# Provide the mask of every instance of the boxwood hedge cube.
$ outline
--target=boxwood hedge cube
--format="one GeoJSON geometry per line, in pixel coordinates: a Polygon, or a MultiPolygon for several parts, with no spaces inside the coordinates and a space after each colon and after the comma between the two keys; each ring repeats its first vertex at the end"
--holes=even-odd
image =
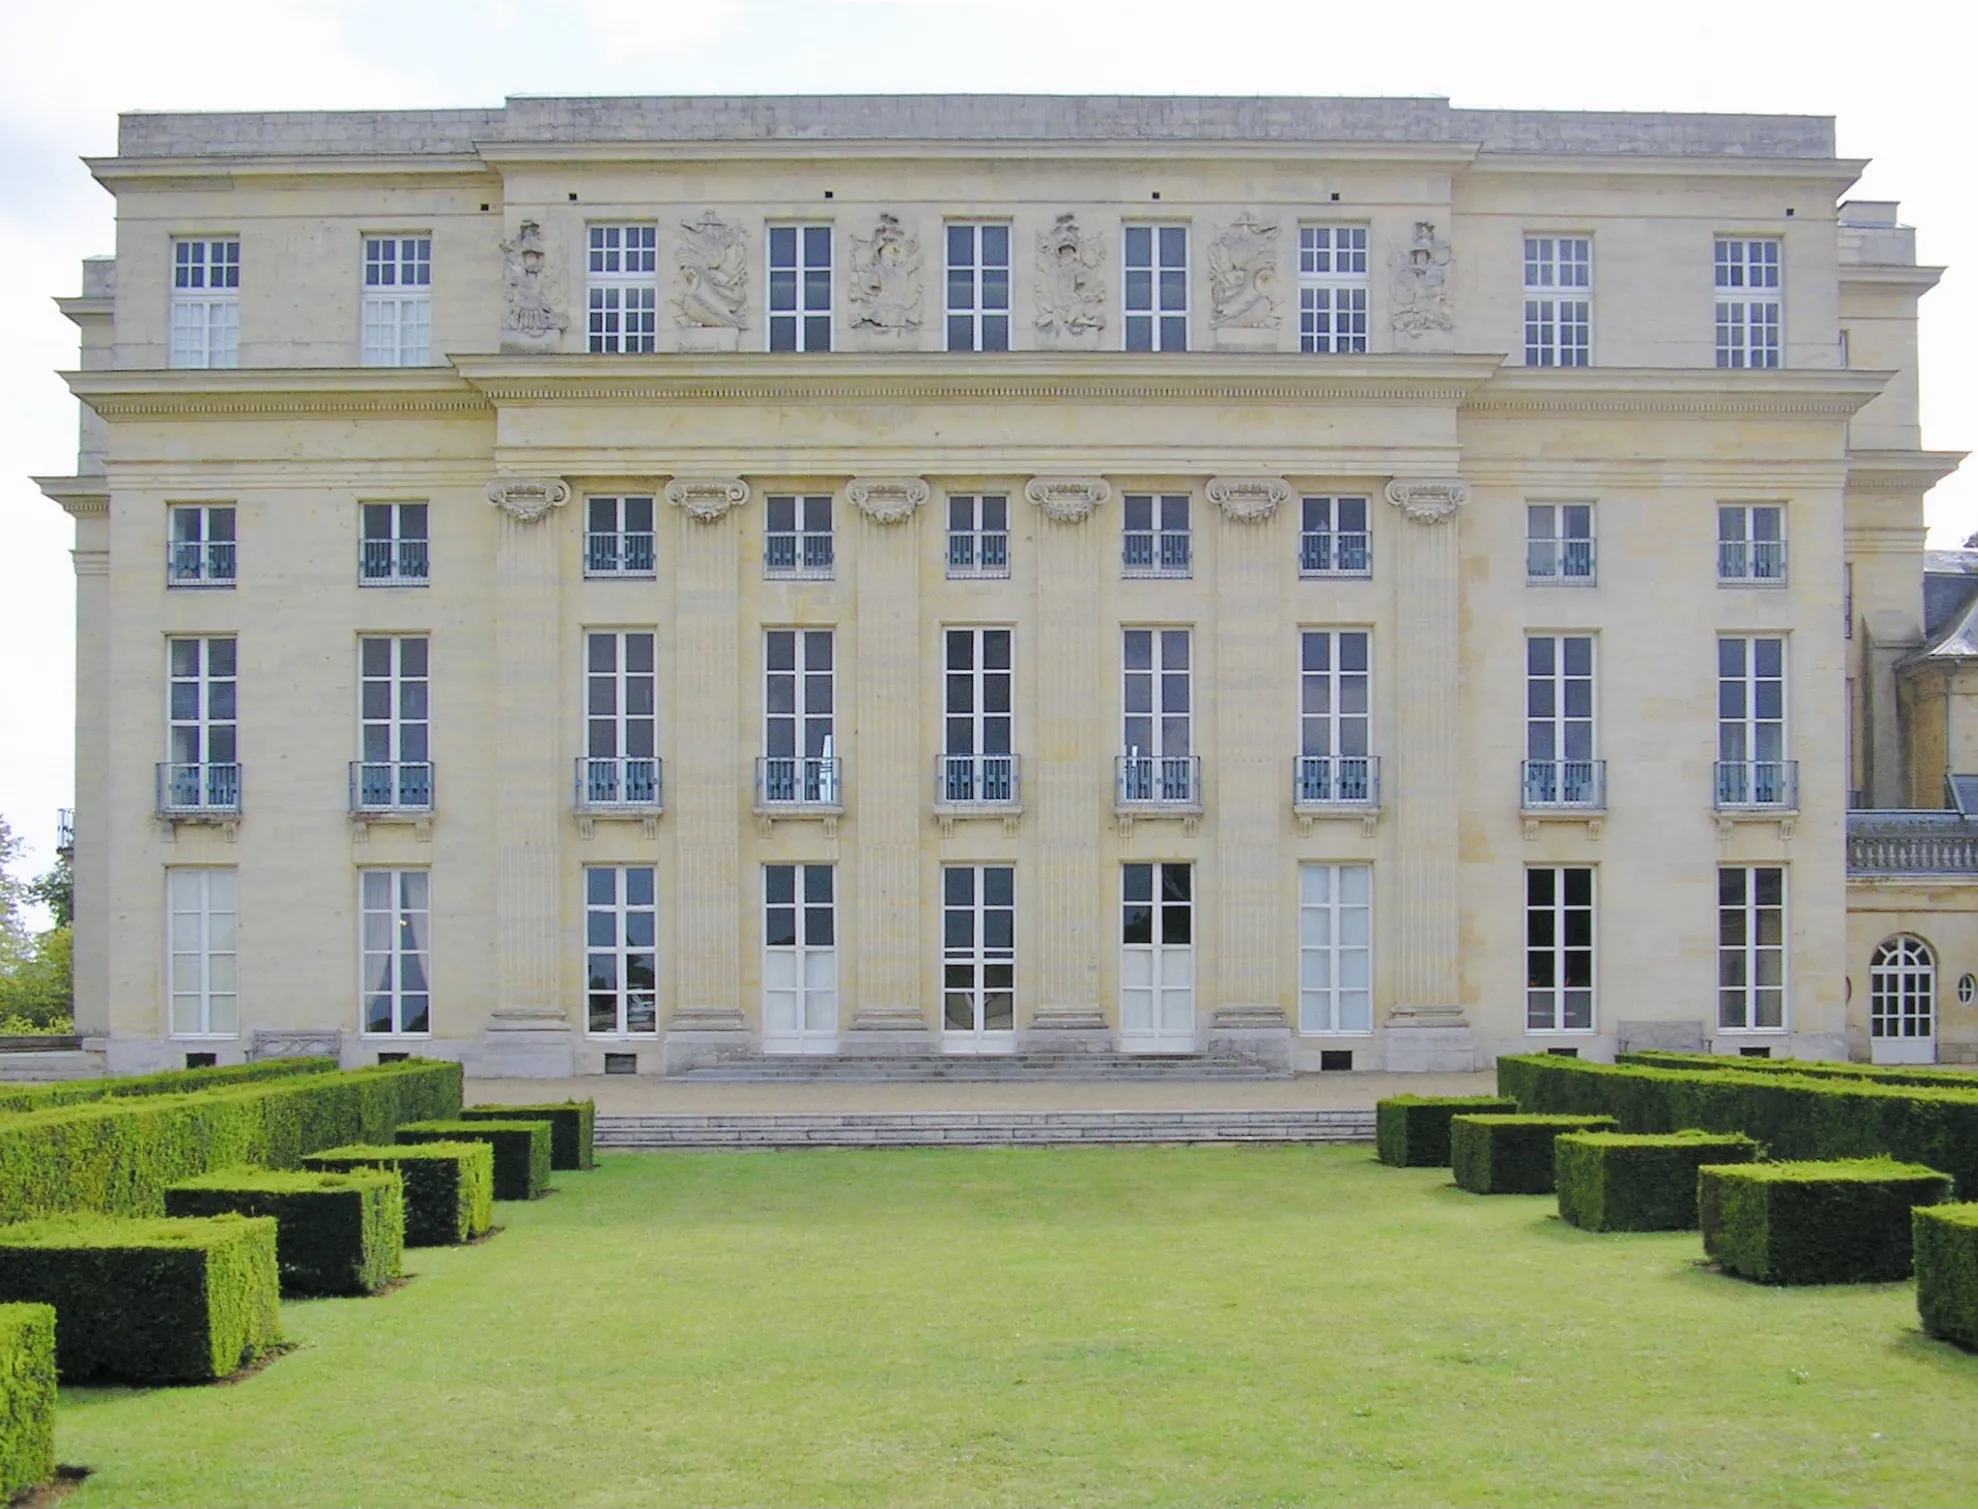
{"type": "Polygon", "coordinates": [[[595,1165],[594,1150],[595,1105],[591,1100],[555,1103],[505,1106],[495,1105],[469,1107],[461,1111],[459,1119],[471,1121],[548,1121],[551,1127],[551,1171],[576,1171],[592,1169],[595,1165]]]}
{"type": "Polygon", "coordinates": [[[1569,1223],[1591,1231],[1645,1231],[1694,1229],[1697,1225],[1697,1169],[1705,1164],[1722,1165],[1753,1162],[1759,1155],[1760,1144],[1742,1134],[1687,1130],[1665,1134],[1626,1134],[1614,1132],[1569,1132],[1555,1140],[1555,1174],[1560,1216],[1569,1223]]]}
{"type": "Polygon", "coordinates": [[[1517,1103],[1509,1098],[1492,1096],[1431,1097],[1401,1095],[1376,1102],[1376,1149],[1378,1161],[1393,1166],[1449,1167],[1451,1162],[1450,1120],[1458,1114],[1516,1113],[1517,1103]]]}
{"type": "Polygon", "coordinates": [[[0,1503],[25,1490],[50,1481],[55,1474],[54,1421],[57,1387],[54,1308],[42,1303],[0,1304],[0,1503]]]}
{"type": "Polygon", "coordinates": [[[48,1303],[56,1310],[56,1357],[62,1378],[74,1380],[101,1377],[143,1383],[200,1381],[229,1376],[281,1342],[275,1220],[231,1215],[200,1219],[66,1215],[0,1227],[0,1300],[48,1303]]]}
{"type": "Polygon", "coordinates": [[[538,1199],[549,1188],[551,1132],[547,1121],[477,1121],[451,1120],[410,1123],[397,1128],[396,1139],[401,1145],[434,1142],[484,1142],[492,1146],[494,1162],[494,1199],[504,1201],[538,1199]]]}
{"type": "Polygon", "coordinates": [[[1612,1116],[1493,1114],[1459,1114],[1451,1122],[1452,1169],[1457,1186],[1478,1194],[1549,1193],[1554,1189],[1554,1139],[1564,1132],[1615,1129],[1618,1124],[1612,1116]]]}
{"type": "Polygon", "coordinates": [[[277,1258],[284,1295],[372,1294],[382,1290],[401,1275],[405,1230],[403,1180],[395,1170],[354,1168],[344,1172],[236,1170],[205,1175],[173,1185],[164,1192],[167,1215],[210,1216],[229,1212],[274,1218],[277,1223],[277,1258]]]}
{"type": "Polygon", "coordinates": [[[304,1156],[303,1168],[324,1171],[375,1168],[394,1170],[403,1178],[407,1246],[452,1245],[471,1241],[486,1233],[492,1225],[493,1149],[484,1142],[454,1142],[396,1146],[347,1146],[304,1156]]]}
{"type": "Polygon", "coordinates": [[[1925,1332],[1969,1349],[1978,1349],[1978,1202],[1915,1207],[1912,1213],[1912,1234],[1918,1310],[1925,1332]]]}
{"type": "Polygon", "coordinates": [[[1700,1167],[1699,1210],[1705,1254],[1727,1272],[1773,1285],[1895,1281],[1908,1277],[1912,1267],[1912,1208],[1943,1203],[1951,1194],[1952,1179],[1936,1170],[1883,1158],[1700,1167]]]}

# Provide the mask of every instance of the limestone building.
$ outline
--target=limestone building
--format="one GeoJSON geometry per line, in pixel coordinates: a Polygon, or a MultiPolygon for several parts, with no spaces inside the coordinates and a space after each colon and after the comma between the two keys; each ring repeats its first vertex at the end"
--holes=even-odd
{"type": "MultiPolygon", "coordinates": [[[[1915,305],[1933,281],[1889,204],[1837,203],[1857,175],[1823,118],[1466,112],[1439,100],[905,98],[518,99],[491,111],[126,116],[117,156],[90,165],[118,202],[116,256],[84,264],[78,475],[41,482],[78,519],[77,985],[79,1020],[122,1068],[335,1045],[350,1063],[403,1052],[460,1056],[482,1072],[661,1072],[732,1055],[1024,1051],[1251,1054],[1302,1069],[1467,1067],[1500,1052],[1686,1042],[1727,1052],[1868,1053],[1870,948],[1849,907],[1849,805],[1941,806],[1913,777],[1898,719],[1922,698],[1922,497],[1957,459],[1919,449],[1915,305]]],[[[1928,1042],[1978,1041],[1978,1008],[1945,1002],[1928,1042]]]]}

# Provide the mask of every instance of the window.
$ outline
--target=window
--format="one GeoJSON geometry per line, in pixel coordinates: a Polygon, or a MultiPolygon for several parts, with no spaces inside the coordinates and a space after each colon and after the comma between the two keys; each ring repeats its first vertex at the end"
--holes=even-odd
{"type": "Polygon", "coordinates": [[[397,586],[426,586],[429,569],[428,504],[421,503],[363,503],[361,513],[362,538],[360,558],[360,585],[397,586]]]}
{"type": "Polygon", "coordinates": [[[652,577],[655,573],[654,526],[654,500],[651,496],[595,497],[587,498],[587,530],[585,544],[585,575],[593,577],[652,577]]]}
{"type": "Polygon", "coordinates": [[[237,935],[237,878],[235,869],[196,869],[168,867],[170,1030],[174,1037],[232,1037],[238,1035],[237,935]]]}
{"type": "Polygon", "coordinates": [[[1193,1051],[1195,1026],[1192,865],[1171,863],[1125,863],[1121,868],[1120,1047],[1125,1051],[1193,1051]]]}
{"type": "Polygon", "coordinates": [[[950,579],[1008,578],[1009,569],[1008,501],[1005,495],[950,495],[948,499],[948,541],[947,574],[950,579]]]}
{"type": "Polygon", "coordinates": [[[1366,1034],[1372,1031],[1371,960],[1371,867],[1364,864],[1305,864],[1300,866],[1299,993],[1298,1031],[1302,1034],[1366,1034]]]}
{"type": "Polygon", "coordinates": [[[173,505],[169,510],[168,587],[234,587],[236,580],[236,509],[230,505],[173,505]]]}
{"type": "Polygon", "coordinates": [[[1010,231],[1007,225],[950,224],[946,229],[947,257],[947,350],[952,351],[1007,351],[1009,347],[1010,271],[1010,231]]]}
{"type": "Polygon", "coordinates": [[[1719,869],[1719,1027],[1730,1031],[1781,1029],[1785,1024],[1785,869],[1776,866],[1732,866],[1719,869]]]}
{"type": "Polygon", "coordinates": [[[657,1032],[657,931],[656,872],[652,866],[602,867],[585,868],[587,1031],[596,1035],[649,1035],[657,1032]]]}
{"type": "Polygon", "coordinates": [[[649,630],[603,630],[586,632],[585,697],[586,729],[581,792],[584,806],[657,806],[660,799],[660,770],[656,752],[656,634],[649,630]]]}
{"type": "Polygon", "coordinates": [[[1123,631],[1123,724],[1119,800],[1123,802],[1192,804],[1198,801],[1198,763],[1192,754],[1191,631],[1185,628],[1130,628],[1123,631]]]}
{"type": "Polygon", "coordinates": [[[1752,585],[1784,585],[1786,581],[1786,545],[1783,532],[1784,508],[1779,504],[1718,505],[1718,578],[1720,583],[1752,585]]]}
{"type": "Polygon", "coordinates": [[[1526,366],[1538,367],[1585,367],[1590,359],[1591,303],[1591,241],[1583,237],[1527,236],[1524,241],[1525,291],[1524,314],[1526,366]]]}
{"type": "Polygon", "coordinates": [[[368,366],[421,366],[430,363],[431,286],[431,241],[429,236],[365,237],[364,241],[364,284],[361,304],[362,364],[368,366]]]}
{"type": "Polygon", "coordinates": [[[1594,639],[1583,635],[1529,635],[1527,641],[1526,742],[1522,804],[1527,809],[1561,806],[1597,807],[1603,804],[1603,771],[1596,757],[1594,718],[1594,639]]]}
{"type": "Polygon", "coordinates": [[[1527,983],[1527,1031],[1591,1031],[1594,1024],[1594,870],[1586,867],[1533,867],[1527,869],[1526,931],[1527,983]]]}
{"type": "Polygon", "coordinates": [[[1793,767],[1786,757],[1784,638],[1769,637],[1725,637],[1719,639],[1718,696],[1719,748],[1717,771],[1717,806],[1791,806],[1797,798],[1793,767]]]}
{"type": "Polygon", "coordinates": [[[168,763],[162,775],[161,807],[168,810],[236,812],[240,804],[240,770],[237,743],[237,641],[232,637],[187,637],[168,640],[168,763]]]}
{"type": "Polygon", "coordinates": [[[1300,228],[1300,348],[1302,352],[1335,354],[1364,353],[1367,349],[1368,264],[1366,226],[1308,225],[1300,228]]]}
{"type": "MultiPolygon", "coordinates": [[[[1870,1035],[1872,1039],[1931,1039],[1935,1036],[1934,1015],[1936,984],[1936,964],[1933,952],[1925,940],[1911,935],[1898,935],[1879,944],[1870,959],[1870,1035]]],[[[1961,983],[1960,1000],[1966,1000],[1961,983]]]]}
{"type": "Polygon", "coordinates": [[[238,366],[238,301],[241,244],[235,239],[190,239],[173,241],[173,290],[170,311],[169,366],[176,368],[232,368],[238,366]]]}
{"type": "Polygon", "coordinates": [[[1593,585],[1595,580],[1595,560],[1592,504],[1547,503],[1527,505],[1527,582],[1548,585],[1593,585]]]}
{"type": "Polygon", "coordinates": [[[1012,631],[1007,628],[950,628],[945,631],[944,738],[940,798],[944,804],[1009,803],[1016,801],[1016,763],[1013,751],[1013,710],[1012,631]]]}
{"type": "Polygon", "coordinates": [[[766,498],[765,576],[771,578],[830,580],[834,571],[832,496],[827,495],[771,495],[766,498]]]}
{"type": "Polygon", "coordinates": [[[831,228],[827,225],[782,225],[768,228],[769,272],[769,350],[773,352],[830,351],[832,338],[831,268],[831,228]]]}
{"type": "Polygon", "coordinates": [[[1781,242],[1776,239],[1717,238],[1714,249],[1715,297],[1715,355],[1717,368],[1778,368],[1781,363],[1781,242]]]}
{"type": "Polygon", "coordinates": [[[362,1031],[369,1035],[425,1035],[431,1032],[429,876],[424,869],[366,869],[359,872],[361,928],[361,987],[362,1031]]]}
{"type": "Polygon", "coordinates": [[[839,798],[834,726],[834,632],[829,629],[772,629],[765,633],[765,725],[760,797],[765,804],[837,805],[839,798]]]}
{"type": "Polygon", "coordinates": [[[656,227],[649,224],[588,226],[588,350],[593,353],[652,353],[655,348],[656,314],[656,227]]]}
{"type": "Polygon", "coordinates": [[[1180,225],[1128,225],[1124,233],[1124,309],[1125,350],[1132,351],[1179,351],[1187,349],[1188,313],[1187,227],[1180,225]]]}
{"type": "Polygon", "coordinates": [[[1342,576],[1370,576],[1370,539],[1367,497],[1304,497],[1301,502],[1300,575],[1307,577],[1342,576]]]}
{"type": "Polygon", "coordinates": [[[1014,870],[1008,865],[952,866],[943,869],[943,1028],[945,1033],[975,1036],[1014,1031],[1014,870]]]}
{"type": "Polygon", "coordinates": [[[1123,575],[1128,577],[1185,578],[1192,574],[1189,495],[1126,494],[1124,498],[1123,575]]]}
{"type": "Polygon", "coordinates": [[[1300,804],[1371,803],[1376,795],[1370,736],[1370,633],[1365,630],[1312,629],[1300,631],[1300,751],[1293,799],[1300,804]]]}
{"type": "Polygon", "coordinates": [[[785,864],[764,866],[763,1046],[769,1052],[829,1052],[835,1045],[837,1026],[834,872],[829,864],[785,864]]]}
{"type": "Polygon", "coordinates": [[[353,773],[352,811],[430,810],[433,803],[433,772],[428,744],[429,726],[428,640],[424,637],[366,637],[359,639],[360,677],[360,759],[353,773]]]}

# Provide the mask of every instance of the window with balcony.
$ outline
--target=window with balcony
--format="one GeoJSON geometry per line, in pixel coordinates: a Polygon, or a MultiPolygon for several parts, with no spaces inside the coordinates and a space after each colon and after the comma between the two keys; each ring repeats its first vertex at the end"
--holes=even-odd
{"type": "Polygon", "coordinates": [[[1014,806],[1019,799],[1016,758],[1013,740],[1013,630],[967,627],[945,629],[944,712],[943,752],[936,801],[941,806],[1014,806]]]}
{"type": "Polygon", "coordinates": [[[168,511],[169,536],[167,570],[167,587],[182,588],[232,588],[236,583],[236,508],[231,505],[172,505],[168,511]]]}
{"type": "Polygon", "coordinates": [[[649,224],[613,224],[588,226],[588,350],[593,353],[624,354],[652,353],[656,347],[656,226],[649,224]]]}
{"type": "Polygon", "coordinates": [[[1591,1031],[1594,1025],[1595,935],[1595,876],[1591,867],[1534,867],[1526,870],[1527,1030],[1532,1032],[1591,1031]]]}
{"type": "Polygon", "coordinates": [[[1728,1031],[1779,1030],[1786,1026],[1786,872],[1782,866],[1726,866],[1719,868],[1719,1028],[1728,1031]]]}
{"type": "Polygon", "coordinates": [[[1591,332],[1591,240],[1585,237],[1527,236],[1524,240],[1524,332],[1526,365],[1534,367],[1583,367],[1589,365],[1591,332]]]}
{"type": "Polygon", "coordinates": [[[408,502],[364,503],[361,508],[360,586],[424,586],[428,584],[429,567],[428,504],[408,502]]]}
{"type": "Polygon", "coordinates": [[[1331,354],[1365,353],[1367,347],[1368,271],[1366,226],[1321,224],[1301,226],[1299,254],[1300,348],[1304,353],[1331,354]]]}
{"type": "Polygon", "coordinates": [[[1192,538],[1190,526],[1190,499],[1188,495],[1125,494],[1123,501],[1123,576],[1135,578],[1188,578],[1192,573],[1192,538]]]}
{"type": "Polygon", "coordinates": [[[434,800],[434,776],[429,744],[429,640],[423,636],[365,636],[359,638],[360,706],[360,757],[351,768],[350,810],[355,816],[431,812],[434,800]]]}
{"type": "Polygon", "coordinates": [[[1118,802],[1120,806],[1200,807],[1200,762],[1192,750],[1192,631],[1185,628],[1128,628],[1123,630],[1122,751],[1118,766],[1118,802]]]}
{"type": "Polygon", "coordinates": [[[764,754],[758,763],[758,805],[764,807],[835,809],[842,805],[840,766],[835,743],[834,630],[791,628],[765,631],[764,754]]]}
{"type": "Polygon", "coordinates": [[[1002,224],[951,224],[946,227],[947,276],[946,291],[946,342],[948,351],[998,352],[1010,350],[1010,228],[1002,224]]]}
{"type": "Polygon", "coordinates": [[[833,499],[830,494],[818,495],[768,495],[765,500],[764,572],[767,579],[830,580],[834,573],[833,499]]]}
{"type": "Polygon", "coordinates": [[[1716,805],[1719,809],[1766,808],[1792,809],[1797,807],[1796,763],[1786,758],[1785,641],[1782,637],[1725,636],[1718,640],[1718,704],[1719,746],[1716,770],[1716,805]]]}
{"type": "Polygon", "coordinates": [[[167,868],[169,960],[170,1030],[173,1037],[235,1037],[239,1029],[237,966],[237,871],[232,868],[167,868]]]}
{"type": "Polygon", "coordinates": [[[1188,347],[1188,230],[1184,224],[1128,225],[1124,231],[1124,348],[1129,351],[1183,351],[1188,347]]]}
{"type": "Polygon", "coordinates": [[[653,577],[655,573],[654,499],[649,496],[587,497],[587,529],[585,539],[585,575],[591,577],[653,577]]]}
{"type": "Polygon", "coordinates": [[[235,368],[238,364],[240,242],[230,239],[181,239],[173,241],[173,282],[170,308],[169,365],[174,368],[235,368]]]}
{"type": "Polygon", "coordinates": [[[1522,810],[1541,813],[1549,809],[1600,811],[1605,808],[1604,763],[1596,757],[1595,718],[1595,650],[1593,636],[1537,634],[1527,636],[1526,737],[1527,754],[1522,769],[1522,810]]]}
{"type": "Polygon", "coordinates": [[[388,367],[423,366],[431,361],[431,238],[426,235],[365,237],[361,308],[361,364],[388,367]]]}
{"type": "Polygon", "coordinates": [[[1365,577],[1371,574],[1369,500],[1363,496],[1310,496],[1302,498],[1299,567],[1301,577],[1365,577]]]}
{"type": "Polygon", "coordinates": [[[1787,580],[1787,559],[1784,532],[1784,506],[1776,504],[1720,504],[1718,510],[1718,581],[1727,585],[1784,586],[1787,580]]]}
{"type": "Polygon", "coordinates": [[[1534,585],[1592,586],[1595,582],[1594,510],[1591,504],[1567,503],[1528,504],[1527,509],[1527,582],[1534,585]]]}
{"type": "Polygon", "coordinates": [[[647,629],[621,630],[588,630],[585,636],[585,753],[578,763],[578,807],[585,810],[658,809],[662,802],[661,769],[657,751],[656,685],[656,632],[647,629]]]}
{"type": "Polygon", "coordinates": [[[423,1036],[431,1034],[431,912],[428,870],[422,869],[360,869],[360,1009],[363,1034],[423,1036]]]}
{"type": "Polygon", "coordinates": [[[1014,1047],[1014,868],[1008,865],[945,866],[942,872],[943,1047],[963,1051],[1014,1047]]]}
{"type": "Polygon", "coordinates": [[[603,1036],[639,1036],[657,1033],[657,920],[656,869],[648,865],[585,867],[585,960],[588,1033],[603,1036]]]}
{"type": "Polygon", "coordinates": [[[950,579],[1002,579],[1010,575],[1009,551],[1008,498],[1004,495],[950,495],[948,499],[947,574],[950,579]]]}
{"type": "Polygon", "coordinates": [[[1296,763],[1293,798],[1297,807],[1345,806],[1366,807],[1378,806],[1378,763],[1371,754],[1370,631],[1360,629],[1309,629],[1300,631],[1300,752],[1296,763]]]}
{"type": "Polygon", "coordinates": [[[1367,1034],[1372,1031],[1371,988],[1371,865],[1318,863],[1299,866],[1299,990],[1298,1031],[1304,1035],[1367,1034]]]}
{"type": "Polygon", "coordinates": [[[769,268],[768,349],[773,352],[830,351],[832,343],[832,231],[829,225],[772,225],[767,232],[769,268]]]}
{"type": "Polygon", "coordinates": [[[1776,368],[1782,365],[1782,242],[1775,238],[1717,238],[1714,245],[1715,317],[1715,366],[1727,369],[1776,368]]]}
{"type": "Polygon", "coordinates": [[[238,751],[237,642],[232,636],[215,637],[177,637],[168,640],[168,760],[158,770],[158,809],[165,816],[234,815],[241,809],[241,770],[238,751]]]}

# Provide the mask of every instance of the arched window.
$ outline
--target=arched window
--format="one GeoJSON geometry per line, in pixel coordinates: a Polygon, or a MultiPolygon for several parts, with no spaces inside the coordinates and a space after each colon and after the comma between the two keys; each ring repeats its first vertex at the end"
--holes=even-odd
{"type": "Polygon", "coordinates": [[[1876,1038],[1931,1038],[1934,1034],[1936,963],[1932,949],[1924,940],[1910,935],[1898,935],[1877,946],[1870,963],[1870,1036],[1876,1038]]]}

